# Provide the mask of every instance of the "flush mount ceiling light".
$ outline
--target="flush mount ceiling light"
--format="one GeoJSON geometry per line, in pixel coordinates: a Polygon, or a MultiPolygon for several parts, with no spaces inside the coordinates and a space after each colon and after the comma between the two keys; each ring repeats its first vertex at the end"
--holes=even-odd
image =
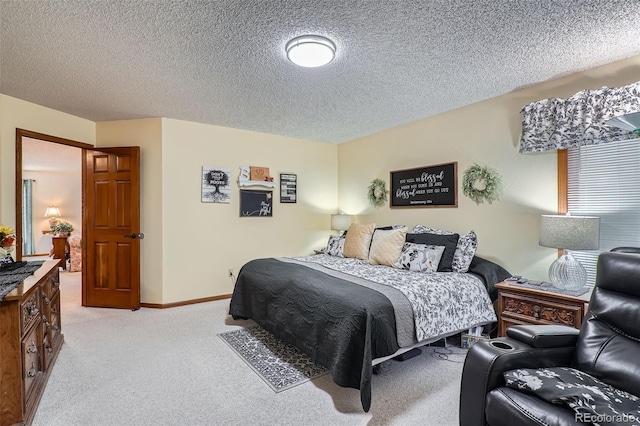
{"type": "Polygon", "coordinates": [[[332,61],[335,56],[336,46],[332,41],[324,37],[315,35],[304,35],[293,39],[287,43],[286,50],[288,59],[295,64],[304,67],[317,67],[325,65],[332,61]]]}

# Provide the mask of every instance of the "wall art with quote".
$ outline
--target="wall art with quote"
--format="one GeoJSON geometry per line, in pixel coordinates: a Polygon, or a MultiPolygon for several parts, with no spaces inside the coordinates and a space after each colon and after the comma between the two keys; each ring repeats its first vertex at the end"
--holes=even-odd
{"type": "Polygon", "coordinates": [[[226,168],[206,167],[206,166],[202,168],[202,197],[200,201],[210,203],[231,203],[231,170],[226,168]]]}
{"type": "Polygon", "coordinates": [[[289,173],[280,173],[280,203],[296,203],[297,199],[297,175],[289,173]]]}
{"type": "Polygon", "coordinates": [[[457,207],[457,162],[397,171],[392,171],[390,175],[391,187],[390,191],[391,207],[457,207]]]}

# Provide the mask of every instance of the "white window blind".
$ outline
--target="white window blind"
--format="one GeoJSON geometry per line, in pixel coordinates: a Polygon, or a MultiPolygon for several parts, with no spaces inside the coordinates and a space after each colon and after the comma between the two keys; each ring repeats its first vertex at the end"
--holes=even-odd
{"type": "Polygon", "coordinates": [[[622,246],[640,247],[640,140],[623,141],[568,149],[568,212],[573,215],[590,215],[600,217],[600,242],[598,251],[573,251],[574,255],[587,269],[588,277],[587,285],[594,286],[598,253],[622,246]]]}

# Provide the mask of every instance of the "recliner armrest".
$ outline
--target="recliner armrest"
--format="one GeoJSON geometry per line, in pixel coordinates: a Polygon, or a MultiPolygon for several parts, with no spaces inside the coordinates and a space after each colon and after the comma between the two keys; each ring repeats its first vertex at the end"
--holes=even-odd
{"type": "Polygon", "coordinates": [[[562,347],[575,346],[579,334],[579,330],[570,327],[558,325],[518,325],[507,328],[507,335],[511,338],[527,344],[534,348],[557,348],[562,347]]]}
{"type": "Polygon", "coordinates": [[[459,411],[460,426],[481,426],[487,424],[484,413],[486,394],[497,387],[505,385],[503,374],[506,371],[521,368],[531,368],[569,366],[575,351],[575,346],[549,347],[537,348],[517,340],[509,338],[498,338],[487,341],[482,341],[475,344],[471,347],[465,359],[462,376],[459,411]]]}

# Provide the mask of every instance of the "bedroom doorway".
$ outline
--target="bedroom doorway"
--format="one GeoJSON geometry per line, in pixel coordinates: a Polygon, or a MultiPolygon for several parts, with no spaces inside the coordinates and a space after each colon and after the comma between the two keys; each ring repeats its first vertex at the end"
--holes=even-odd
{"type": "MultiPolygon", "coordinates": [[[[61,275],[64,280],[68,277],[76,281],[82,281],[82,268],[66,259],[67,254],[71,259],[72,254],[82,250],[78,247],[82,233],[83,218],[82,209],[82,151],[92,145],[25,130],[16,129],[16,167],[15,171],[16,181],[15,191],[16,207],[16,260],[48,260],[54,258],[64,258],[64,264],[61,275]],[[71,223],[74,228],[69,237],[55,237],[51,230],[48,216],[55,205],[55,214],[61,216],[61,220],[71,223]],[[73,269],[77,273],[69,273],[73,269]]],[[[74,298],[80,305],[81,295],[81,286],[73,286],[74,298]]]]}
{"type": "MultiPolygon", "coordinates": [[[[22,219],[29,208],[24,207],[25,191],[29,197],[29,190],[23,190],[23,149],[28,139],[78,148],[82,150],[80,182],[81,214],[82,290],[82,306],[136,309],[140,307],[140,239],[144,237],[140,230],[140,147],[95,148],[91,145],[84,143],[16,128],[15,174],[16,248],[16,260],[22,260],[24,252],[24,228],[22,219]]],[[[40,229],[32,229],[31,233],[40,232],[40,229]]]]}

